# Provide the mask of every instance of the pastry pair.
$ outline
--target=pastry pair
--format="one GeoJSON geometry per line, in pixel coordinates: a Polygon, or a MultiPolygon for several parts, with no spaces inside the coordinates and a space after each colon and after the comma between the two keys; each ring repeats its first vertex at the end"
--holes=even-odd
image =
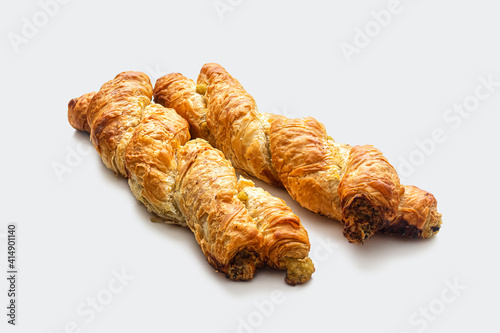
{"type": "Polygon", "coordinates": [[[237,179],[233,167],[273,185],[284,187],[294,200],[309,210],[342,222],[345,236],[352,243],[362,243],[378,231],[413,238],[428,238],[438,232],[441,225],[441,215],[437,211],[437,202],[431,194],[414,186],[401,185],[396,171],[379,150],[369,145],[351,147],[334,141],[326,132],[324,125],[311,117],[289,119],[284,116],[258,112],[255,101],[232,76],[218,64],[205,64],[201,70],[197,83],[177,73],[167,75],[157,80],[154,91],[147,75],[139,72],[124,72],[102,86],[99,92],[86,94],[69,102],[68,121],[76,129],[90,133],[92,142],[106,167],[127,178],[134,196],[163,221],[184,226],[191,230],[210,264],[233,280],[250,280],[258,268],[265,266],[287,271],[286,282],[292,285],[307,282],[315,269],[308,255],[310,247],[308,236],[299,219],[281,199],[274,197],[245,178],[237,179]]]}

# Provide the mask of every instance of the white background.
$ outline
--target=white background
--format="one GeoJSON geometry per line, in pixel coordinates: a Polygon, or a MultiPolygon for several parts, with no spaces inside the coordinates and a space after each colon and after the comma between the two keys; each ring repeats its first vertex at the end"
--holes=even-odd
{"type": "Polygon", "coordinates": [[[387,9],[389,1],[215,1],[72,1],[58,6],[48,18],[37,0],[1,2],[0,14],[2,128],[0,246],[1,275],[0,294],[2,331],[13,332],[282,332],[445,332],[498,331],[499,296],[499,272],[498,161],[500,89],[498,85],[465,117],[446,113],[455,104],[474,101],[475,88],[486,91],[478,77],[500,82],[499,5],[492,0],[458,1],[402,0],[386,26],[377,25],[371,12],[387,9]],[[350,244],[344,239],[338,222],[314,215],[293,202],[284,191],[256,182],[288,203],[309,231],[316,271],[308,284],[292,288],[284,283],[284,272],[261,270],[251,282],[233,282],[211,269],[189,230],[174,226],[151,223],[146,209],[134,199],[126,182],[105,168],[85,134],[74,131],[66,120],[68,100],[94,90],[124,70],[145,71],[153,81],[165,73],[180,72],[194,80],[205,62],[220,62],[255,98],[260,110],[294,116],[313,116],[325,124],[330,135],[339,142],[376,145],[404,176],[405,183],[416,185],[435,194],[444,222],[440,234],[424,242],[377,235],[362,246],[350,244]],[[18,326],[7,325],[6,228],[11,221],[18,225],[18,326]],[[340,49],[344,42],[354,46],[356,36],[368,26],[372,37],[353,54],[349,61],[340,49]],[[91,315],[87,302],[98,295],[107,304],[91,315]],[[125,286],[114,280],[113,272],[123,272],[132,277],[125,286]],[[35,20],[39,30],[23,36],[23,26],[35,20]],[[441,129],[442,141],[428,144],[434,130],[441,129]],[[223,13],[214,9],[217,2],[231,6],[223,13]],[[16,47],[11,42],[13,34],[26,39],[16,47]],[[72,169],[58,177],[55,165],[72,169]],[[400,162],[412,159],[412,172],[400,162]],[[121,292],[110,294],[109,284],[119,288],[121,292]],[[415,142],[428,142],[425,153],[415,142]],[[460,290],[449,290],[449,284],[460,284],[460,290]]]}

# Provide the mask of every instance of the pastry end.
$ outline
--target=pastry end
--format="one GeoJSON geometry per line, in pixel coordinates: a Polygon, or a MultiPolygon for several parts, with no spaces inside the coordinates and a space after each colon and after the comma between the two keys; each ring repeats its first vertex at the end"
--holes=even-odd
{"type": "Polygon", "coordinates": [[[286,267],[287,271],[285,281],[288,284],[294,286],[298,284],[302,284],[310,280],[311,276],[315,270],[312,260],[308,257],[300,259],[294,258],[285,258],[286,263],[286,267]]]}

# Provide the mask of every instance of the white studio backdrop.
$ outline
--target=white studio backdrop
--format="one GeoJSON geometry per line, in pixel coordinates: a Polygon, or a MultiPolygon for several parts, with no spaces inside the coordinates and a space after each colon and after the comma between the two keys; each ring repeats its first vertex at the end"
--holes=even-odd
{"type": "Polygon", "coordinates": [[[368,0],[356,1],[268,1],[258,0],[128,1],[31,0],[0,2],[2,131],[0,245],[1,332],[75,333],[80,332],[373,332],[396,333],[497,331],[500,293],[498,264],[500,221],[496,213],[499,196],[498,162],[500,87],[499,3],[491,1],[368,0]],[[105,168],[86,135],[71,129],[66,117],[68,100],[98,88],[121,71],[132,70],[147,72],[153,82],[166,73],[179,72],[195,80],[203,63],[219,62],[253,95],[261,111],[279,113],[291,117],[313,116],[322,122],[335,140],[352,144],[372,144],[382,150],[406,184],[414,184],[436,195],[444,223],[439,235],[429,240],[408,240],[378,235],[361,246],[347,243],[337,222],[315,215],[296,204],[285,191],[257,181],[257,185],[284,199],[301,219],[309,233],[316,270],[310,283],[292,288],[284,283],[284,273],[263,269],[248,283],[231,282],[210,267],[190,232],[180,227],[151,223],[146,209],[135,200],[126,182],[105,168]],[[8,226],[16,224],[16,326],[8,324],[8,226]]]}

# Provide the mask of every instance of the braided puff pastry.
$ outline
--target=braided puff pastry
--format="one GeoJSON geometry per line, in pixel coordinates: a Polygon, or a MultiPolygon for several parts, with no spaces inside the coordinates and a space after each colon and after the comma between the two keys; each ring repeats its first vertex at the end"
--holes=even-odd
{"type": "Polygon", "coordinates": [[[435,199],[430,193],[412,188],[405,194],[406,187],[400,184],[398,174],[379,150],[369,145],[352,147],[337,143],[327,134],[324,126],[313,118],[289,119],[281,116],[258,112],[255,102],[238,81],[229,75],[220,65],[211,63],[203,66],[197,84],[178,73],[166,75],[157,80],[154,91],[155,101],[167,107],[172,107],[191,124],[193,136],[204,138],[217,148],[221,149],[237,168],[269,183],[285,187],[292,197],[304,207],[315,212],[343,222],[344,235],[350,242],[361,243],[378,231],[414,238],[427,238],[438,232],[441,224],[441,215],[437,212],[435,199]]]}
{"type": "Polygon", "coordinates": [[[72,126],[78,130],[90,131],[93,144],[107,167],[127,178],[134,196],[163,221],[188,227],[193,233],[209,263],[232,280],[247,280],[252,278],[257,268],[266,265],[279,269],[287,269],[287,283],[294,285],[308,281],[315,268],[308,257],[309,241],[305,230],[298,219],[282,201],[271,196],[263,190],[254,188],[252,183],[243,179],[238,182],[233,168],[220,152],[201,139],[190,141],[189,124],[173,110],[151,102],[152,88],[149,79],[145,74],[137,72],[124,72],[105,84],[98,93],[85,94],[79,98],[71,100],[68,106],[68,117],[72,126]],[[249,211],[249,202],[259,202],[266,204],[279,202],[282,206],[276,206],[273,210],[249,211]],[[241,200],[240,196],[253,191],[250,199],[241,200]]]}

